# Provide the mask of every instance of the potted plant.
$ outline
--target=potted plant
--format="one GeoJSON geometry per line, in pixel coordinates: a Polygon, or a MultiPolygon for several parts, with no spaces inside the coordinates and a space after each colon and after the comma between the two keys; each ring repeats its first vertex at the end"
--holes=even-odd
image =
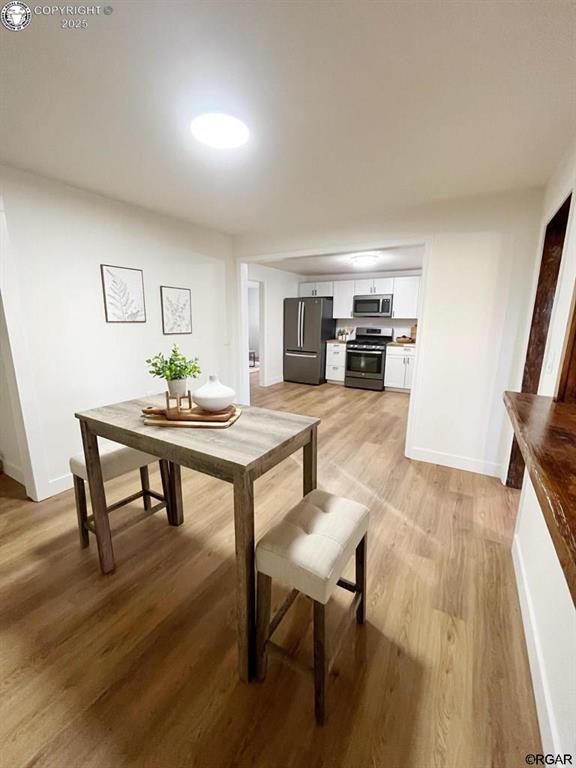
{"type": "Polygon", "coordinates": [[[186,395],[187,389],[187,377],[197,378],[200,375],[201,371],[197,358],[189,359],[181,352],[177,344],[174,344],[169,358],[167,359],[161,352],[145,361],[150,366],[149,371],[153,376],[166,379],[170,396],[174,397],[186,395]]]}

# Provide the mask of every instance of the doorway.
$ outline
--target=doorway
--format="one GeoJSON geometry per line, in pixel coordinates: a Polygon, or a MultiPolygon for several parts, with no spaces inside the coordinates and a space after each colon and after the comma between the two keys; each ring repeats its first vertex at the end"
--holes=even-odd
{"type": "Polygon", "coordinates": [[[252,383],[262,384],[263,356],[263,340],[261,316],[262,316],[262,283],[249,280],[247,285],[248,291],[247,309],[248,319],[248,365],[250,381],[252,383]]]}
{"type": "MultiPolygon", "coordinates": [[[[525,393],[537,394],[539,385],[552,310],[560,268],[571,202],[570,195],[549,222],[545,231],[541,263],[533,312],[527,353],[524,368],[521,392],[525,393]]],[[[524,471],[524,461],[517,442],[514,437],[510,457],[506,485],[520,490],[522,486],[524,471]]]]}

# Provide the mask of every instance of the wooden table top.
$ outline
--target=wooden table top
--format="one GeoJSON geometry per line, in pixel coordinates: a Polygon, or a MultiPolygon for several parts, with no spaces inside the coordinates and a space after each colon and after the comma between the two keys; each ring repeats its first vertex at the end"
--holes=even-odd
{"type": "Polygon", "coordinates": [[[227,429],[179,428],[144,426],[141,409],[149,405],[165,407],[165,395],[158,395],[122,402],[74,414],[77,418],[85,420],[96,434],[186,466],[203,471],[201,462],[217,470],[208,473],[228,479],[239,470],[256,470],[261,462],[299,438],[307,435],[311,428],[319,424],[319,418],[249,406],[241,406],[242,412],[238,420],[227,429]]]}
{"type": "Polygon", "coordinates": [[[525,462],[573,598],[576,604],[576,405],[568,403],[556,402],[550,397],[521,393],[505,392],[504,399],[523,458],[525,462]]]}

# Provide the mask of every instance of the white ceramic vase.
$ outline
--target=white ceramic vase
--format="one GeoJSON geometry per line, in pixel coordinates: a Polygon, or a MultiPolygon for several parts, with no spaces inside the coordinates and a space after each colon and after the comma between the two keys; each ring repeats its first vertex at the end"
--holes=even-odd
{"type": "Polygon", "coordinates": [[[184,396],[187,394],[187,378],[181,379],[167,380],[167,384],[169,393],[171,397],[184,396]]]}
{"type": "Polygon", "coordinates": [[[209,381],[194,392],[193,395],[194,402],[201,408],[208,411],[214,412],[223,410],[233,403],[235,396],[235,391],[231,388],[221,383],[218,377],[214,375],[209,375],[209,381]]]}

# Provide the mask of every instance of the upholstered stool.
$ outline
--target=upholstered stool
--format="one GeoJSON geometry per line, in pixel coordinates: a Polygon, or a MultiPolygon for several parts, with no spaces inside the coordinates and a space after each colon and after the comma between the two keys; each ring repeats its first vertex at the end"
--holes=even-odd
{"type": "MultiPolygon", "coordinates": [[[[148,465],[157,461],[157,457],[113,442],[100,439],[99,450],[103,481],[107,481],[125,474],[140,469],[141,489],[107,507],[107,514],[137,499],[142,497],[145,511],[151,514],[165,508],[167,509],[168,522],[172,525],[180,525],[183,521],[181,514],[181,504],[174,504],[170,501],[175,493],[181,494],[180,477],[180,467],[163,460],[159,460],[163,491],[162,495],[150,488],[148,465]],[[157,499],[160,503],[152,506],[152,499],[157,499]]],[[[80,454],[70,458],[70,469],[73,476],[80,542],[82,547],[89,546],[89,532],[97,535],[92,515],[88,515],[85,484],[88,479],[84,455],[80,454]]]]}
{"type": "Polygon", "coordinates": [[[290,510],[281,522],[268,531],[256,545],[257,587],[257,677],[261,680],[265,677],[267,652],[272,652],[296,664],[281,647],[272,642],[270,638],[298,594],[303,593],[313,600],[315,712],[317,722],[322,725],[325,719],[327,677],[350,619],[355,611],[357,623],[364,624],[365,614],[367,536],[369,513],[365,506],[355,501],[333,495],[317,489],[307,494],[302,501],[290,510]],[[327,653],[325,622],[326,605],[337,585],[356,594],[347,615],[338,631],[334,651],[330,660],[327,653]],[[272,578],[291,586],[292,590],[270,622],[272,578]],[[344,568],[354,551],[356,555],[356,578],[354,583],[342,578],[344,568]]]}

